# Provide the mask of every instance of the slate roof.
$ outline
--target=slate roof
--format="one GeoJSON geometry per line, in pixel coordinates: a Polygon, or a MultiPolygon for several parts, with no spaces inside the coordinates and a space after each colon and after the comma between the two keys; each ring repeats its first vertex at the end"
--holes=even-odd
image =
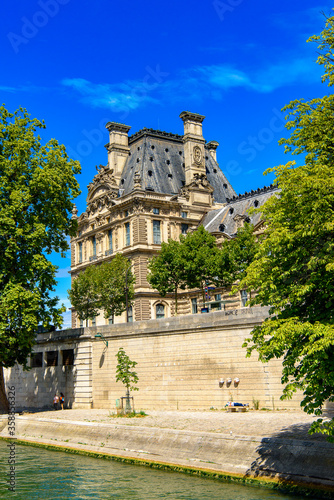
{"type": "Polygon", "coordinates": [[[241,217],[255,226],[260,222],[261,217],[261,213],[258,212],[251,215],[248,212],[250,208],[260,208],[270,197],[279,192],[279,189],[275,186],[271,185],[268,187],[260,188],[255,191],[247,192],[228,200],[227,205],[221,209],[217,210],[212,210],[205,215],[202,220],[201,223],[208,232],[220,232],[225,233],[231,236],[235,235],[239,226],[238,223],[241,217]]]}
{"type": "MultiPolygon", "coordinates": [[[[144,128],[135,134],[129,137],[130,154],[123,170],[122,177],[120,183],[120,195],[125,195],[130,193],[134,188],[134,178],[135,172],[140,175],[142,188],[154,192],[173,195],[178,193],[185,184],[184,153],[183,140],[183,136],[151,129],[144,128]]],[[[226,203],[227,199],[237,195],[228,181],[217,163],[206,148],[205,150],[206,158],[205,162],[207,178],[214,190],[213,195],[214,200],[218,203],[226,203]]]]}

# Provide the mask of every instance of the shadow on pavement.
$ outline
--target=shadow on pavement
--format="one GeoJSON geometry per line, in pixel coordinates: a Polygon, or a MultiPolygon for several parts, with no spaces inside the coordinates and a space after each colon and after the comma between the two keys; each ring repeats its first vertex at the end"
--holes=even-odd
{"type": "MultiPolygon", "coordinates": [[[[326,437],[321,434],[308,435],[311,423],[290,425],[268,437],[262,439],[260,444],[257,449],[258,457],[251,465],[245,476],[266,477],[275,477],[281,479],[283,484],[292,481],[296,483],[305,483],[319,485],[324,485],[332,491],[333,496],[328,496],[328,498],[334,498],[334,445],[326,441],[326,437]]],[[[326,416],[333,417],[332,412],[326,416]]]]}

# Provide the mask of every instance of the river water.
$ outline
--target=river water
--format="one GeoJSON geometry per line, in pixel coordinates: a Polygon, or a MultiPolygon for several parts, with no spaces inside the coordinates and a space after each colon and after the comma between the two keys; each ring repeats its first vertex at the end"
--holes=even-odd
{"type": "Polygon", "coordinates": [[[53,499],[84,499],[153,500],[163,499],[176,500],[295,500],[299,497],[281,494],[270,490],[255,487],[231,484],[209,479],[205,479],[178,473],[153,470],[142,466],[123,464],[107,460],[87,457],[14,444],[16,445],[9,449],[8,442],[0,441],[0,498],[29,500],[40,499],[46,500],[53,499]],[[8,491],[10,466],[15,467],[11,477],[16,492],[8,491]],[[15,465],[8,464],[9,459],[15,459],[15,465]]]}

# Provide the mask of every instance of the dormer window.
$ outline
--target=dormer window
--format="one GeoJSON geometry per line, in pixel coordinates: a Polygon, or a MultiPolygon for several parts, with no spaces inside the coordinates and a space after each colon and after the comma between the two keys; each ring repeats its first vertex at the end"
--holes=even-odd
{"type": "Polygon", "coordinates": [[[159,208],[155,207],[153,209],[153,214],[158,215],[160,211],[159,208]]]}

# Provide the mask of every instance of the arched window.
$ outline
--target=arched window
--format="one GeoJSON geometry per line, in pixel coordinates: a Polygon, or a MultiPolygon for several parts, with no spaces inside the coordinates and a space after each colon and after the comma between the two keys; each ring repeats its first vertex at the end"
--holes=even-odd
{"type": "Polygon", "coordinates": [[[156,318],[159,319],[164,318],[165,316],[165,306],[162,304],[157,304],[156,307],[156,318]]]}

